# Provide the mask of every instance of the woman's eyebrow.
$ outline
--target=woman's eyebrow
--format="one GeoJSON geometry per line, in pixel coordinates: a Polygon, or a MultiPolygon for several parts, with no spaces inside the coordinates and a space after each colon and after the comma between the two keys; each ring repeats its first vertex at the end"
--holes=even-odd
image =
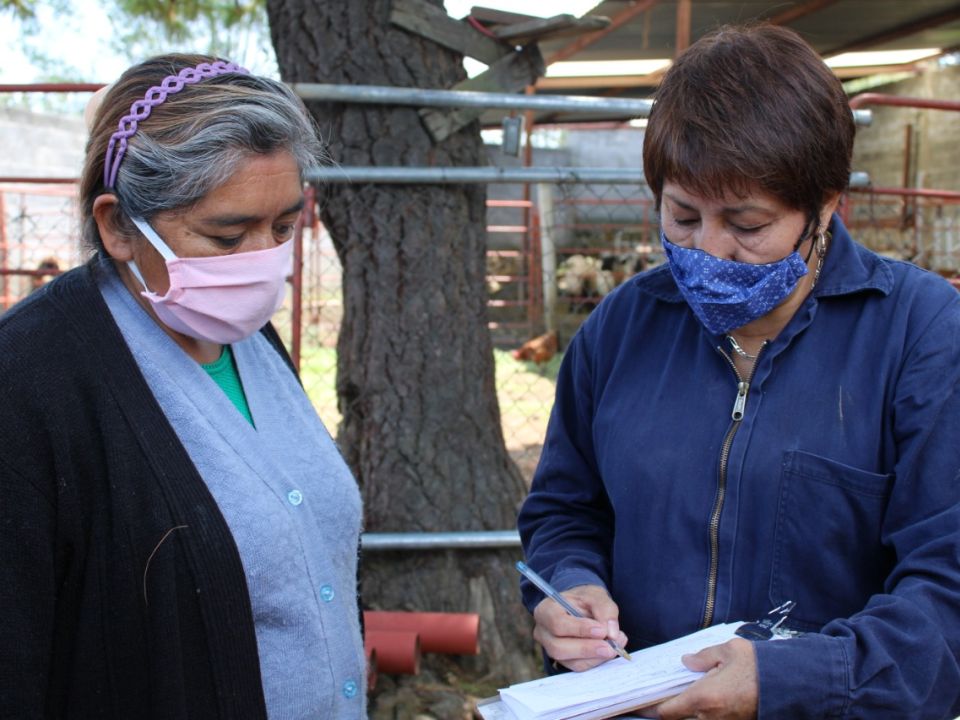
{"type": "Polygon", "coordinates": [[[664,196],[680,207],[682,209],[690,211],[697,211],[697,209],[689,204],[684,202],[675,196],[668,193],[664,193],[664,196]]]}
{"type": "Polygon", "coordinates": [[[741,206],[724,207],[724,212],[731,215],[737,215],[749,212],[758,212],[768,216],[772,216],[776,214],[774,210],[762,206],[754,205],[745,205],[741,206]]]}
{"type": "MultiPolygon", "coordinates": [[[[722,212],[729,215],[737,215],[752,211],[759,212],[769,215],[773,215],[776,213],[771,209],[760,205],[744,204],[746,205],[728,206],[722,208],[722,212]]],[[[666,197],[683,210],[694,212],[699,212],[699,209],[683,201],[671,194],[665,193],[666,197]]]]}
{"type": "MultiPolygon", "coordinates": [[[[201,218],[200,223],[222,227],[240,225],[262,220],[262,217],[253,215],[231,214],[225,215],[218,215],[206,218],[201,218]]],[[[281,216],[289,215],[294,213],[298,213],[304,208],[305,201],[302,195],[298,201],[280,213],[281,216]]]]}

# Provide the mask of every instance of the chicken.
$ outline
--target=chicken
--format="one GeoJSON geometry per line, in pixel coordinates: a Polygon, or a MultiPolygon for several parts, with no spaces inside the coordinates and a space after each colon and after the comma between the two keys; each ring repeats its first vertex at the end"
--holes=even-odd
{"type": "Polygon", "coordinates": [[[531,361],[539,365],[546,363],[558,352],[558,337],[556,331],[549,331],[549,332],[531,339],[526,342],[519,348],[511,352],[515,360],[531,361]]]}
{"type": "Polygon", "coordinates": [[[570,312],[589,312],[614,288],[613,274],[601,268],[602,263],[599,257],[576,254],[570,256],[557,267],[557,285],[559,294],[570,298],[570,312]]]}

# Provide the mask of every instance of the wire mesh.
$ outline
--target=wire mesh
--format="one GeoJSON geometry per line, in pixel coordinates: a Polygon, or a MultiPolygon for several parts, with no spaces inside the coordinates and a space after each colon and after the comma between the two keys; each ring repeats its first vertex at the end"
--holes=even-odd
{"type": "Polygon", "coordinates": [[[13,185],[0,185],[0,308],[6,309],[25,297],[64,270],[80,263],[81,250],[77,239],[80,235],[76,198],[76,187],[72,185],[45,185],[17,184],[13,185]]]}
{"type": "Polygon", "coordinates": [[[957,278],[960,274],[960,200],[948,198],[914,197],[872,190],[864,192],[851,193],[847,198],[845,211],[848,228],[855,239],[879,253],[892,257],[909,261],[938,273],[947,278],[957,278]]]}
{"type": "MultiPolygon", "coordinates": [[[[299,369],[304,387],[327,428],[335,435],[341,418],[338,406],[336,390],[337,344],[343,313],[341,276],[341,265],[329,234],[324,226],[315,219],[304,228],[303,237],[301,295],[301,335],[299,351],[299,369]]],[[[288,316],[275,318],[274,324],[291,322],[288,316]]]]}
{"type": "MultiPolygon", "coordinates": [[[[489,325],[495,349],[496,386],[505,445],[529,481],[538,461],[554,397],[556,378],[566,345],[589,314],[607,294],[637,273],[664,261],[657,237],[657,218],[650,192],[640,184],[558,184],[538,186],[525,200],[522,187],[491,186],[487,220],[488,255],[487,276],[489,325]]],[[[336,391],[337,340],[343,315],[340,263],[328,232],[309,210],[296,237],[300,270],[291,279],[284,305],[272,320],[297,361],[305,389],[327,427],[335,434],[340,420],[336,391]]],[[[0,184],[0,296],[6,309],[56,275],[83,261],[75,185],[0,184]]],[[[844,211],[853,237],[878,252],[910,261],[951,278],[960,278],[960,200],[946,198],[906,197],[875,192],[857,192],[846,198],[844,211]]]]}

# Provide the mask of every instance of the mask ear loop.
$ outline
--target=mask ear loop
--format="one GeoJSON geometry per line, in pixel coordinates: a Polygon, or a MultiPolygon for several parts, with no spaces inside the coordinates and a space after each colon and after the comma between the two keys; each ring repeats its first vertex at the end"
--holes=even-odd
{"type": "MultiPolygon", "coordinates": [[[[177,258],[173,252],[159,236],[153,228],[143,218],[133,217],[129,217],[133,223],[161,256],[162,256],[166,262],[177,258]]],[[[128,266],[133,274],[147,292],[151,292],[144,279],[135,261],[131,259],[128,262],[128,266]]]]}
{"type": "Polygon", "coordinates": [[[160,237],[152,227],[143,218],[135,217],[130,217],[131,220],[149,242],[164,259],[167,262],[178,258],[169,247],[160,237]]]}
{"type": "MultiPolygon", "coordinates": [[[[807,224],[802,234],[798,240],[794,248],[794,252],[797,252],[802,244],[810,237],[814,234],[818,222],[818,218],[816,214],[811,214],[807,224]]],[[[806,264],[810,260],[816,243],[813,242],[804,261],[806,264]]]]}

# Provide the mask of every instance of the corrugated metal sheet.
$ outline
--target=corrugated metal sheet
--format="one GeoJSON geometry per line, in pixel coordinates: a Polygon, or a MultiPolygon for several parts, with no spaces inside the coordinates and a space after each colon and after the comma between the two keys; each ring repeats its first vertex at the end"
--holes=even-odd
{"type": "MultiPolygon", "coordinates": [[[[937,27],[921,30],[902,38],[882,42],[869,49],[879,50],[924,47],[960,47],[960,4],[955,0],[840,0],[786,24],[806,38],[819,52],[824,53],[883,34],[892,33],[929,18],[955,16],[937,27]]],[[[651,8],[570,59],[579,61],[672,57],[676,35],[677,0],[661,0],[651,8]]],[[[691,39],[695,40],[707,32],[725,24],[770,19],[791,9],[808,5],[811,0],[692,0],[691,39]]],[[[612,18],[633,4],[632,0],[606,0],[588,13],[612,18]]],[[[546,58],[569,43],[569,38],[541,43],[541,50],[546,58]]]]}

